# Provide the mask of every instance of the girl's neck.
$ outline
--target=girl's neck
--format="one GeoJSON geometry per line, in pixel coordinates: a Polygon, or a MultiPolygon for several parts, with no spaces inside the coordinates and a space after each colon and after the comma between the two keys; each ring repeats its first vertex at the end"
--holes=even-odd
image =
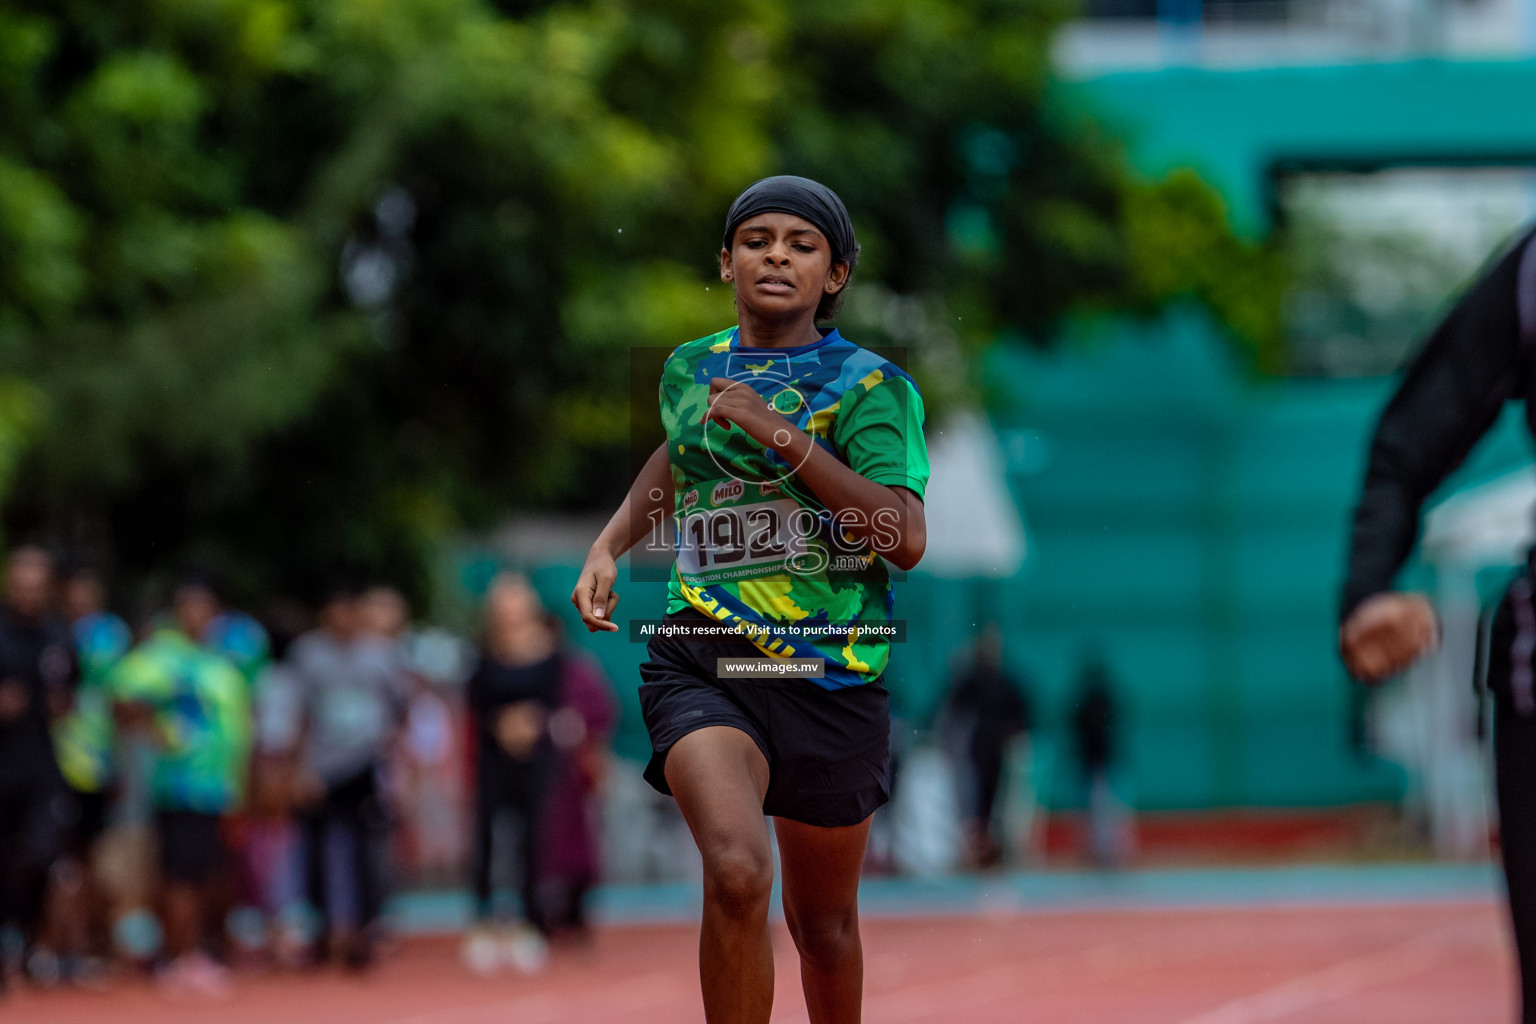
{"type": "Polygon", "coordinates": [[[793,348],[818,342],[822,336],[816,327],[814,310],[809,310],[786,319],[759,317],[738,302],[738,344],[743,347],[754,348],[793,348]]]}

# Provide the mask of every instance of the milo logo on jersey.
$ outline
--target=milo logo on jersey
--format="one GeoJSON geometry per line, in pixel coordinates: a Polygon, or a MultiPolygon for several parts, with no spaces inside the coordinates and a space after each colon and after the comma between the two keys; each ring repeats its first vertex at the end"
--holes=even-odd
{"type": "Polygon", "coordinates": [[[728,502],[734,502],[740,499],[745,493],[745,485],[741,480],[733,479],[719,482],[714,488],[711,494],[711,504],[717,507],[728,502]]]}
{"type": "Polygon", "coordinates": [[[684,500],[678,512],[677,566],[681,577],[693,583],[708,583],[803,571],[800,567],[810,557],[819,569],[826,559],[818,550],[819,526],[816,513],[781,495],[777,488],[770,491],[753,486],[750,496],[745,482],[732,478],[699,485],[700,499],[695,507],[684,500]],[[710,496],[707,507],[701,497],[706,493],[710,496]]]}

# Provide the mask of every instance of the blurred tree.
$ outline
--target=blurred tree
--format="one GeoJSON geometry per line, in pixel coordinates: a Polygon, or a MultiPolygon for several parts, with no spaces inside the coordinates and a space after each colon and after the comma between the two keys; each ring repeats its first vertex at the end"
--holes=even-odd
{"type": "Polygon", "coordinates": [[[714,273],[721,217],[732,195],[754,178],[783,170],[823,178],[848,200],[867,253],[843,320],[860,342],[910,345],[915,370],[940,406],[966,389],[965,355],[1005,334],[1047,344],[1060,317],[1082,309],[1152,310],[1182,294],[1204,300],[1261,358],[1272,335],[1264,253],[1233,240],[1215,195],[1195,178],[1134,182],[1113,143],[1053,100],[1047,53],[1059,9],[1027,0],[867,0],[832,6],[801,0],[751,10],[699,0],[140,0],[0,0],[0,355],[42,393],[45,413],[8,521],[117,560],[132,574],[190,556],[224,563],[248,589],[301,588],[340,568],[385,575],[421,594],[430,546],[459,528],[482,528],[517,508],[610,505],[625,488],[629,347],[674,345],[732,322],[730,300],[714,273]]]}

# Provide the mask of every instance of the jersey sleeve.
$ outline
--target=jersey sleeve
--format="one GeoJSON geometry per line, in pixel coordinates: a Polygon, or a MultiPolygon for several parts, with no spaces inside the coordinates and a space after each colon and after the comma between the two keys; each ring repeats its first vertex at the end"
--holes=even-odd
{"type": "Polygon", "coordinates": [[[915,492],[920,499],[924,496],[930,473],[928,454],[923,429],[925,415],[921,395],[906,377],[895,376],[881,381],[860,395],[835,422],[833,440],[853,470],[872,482],[890,486],[904,486],[915,492]]]}
{"type": "Polygon", "coordinates": [[[248,684],[243,673],[231,663],[221,660],[209,670],[217,676],[211,687],[219,696],[218,706],[219,728],[225,742],[226,766],[229,780],[233,783],[237,794],[243,793],[243,782],[254,737],[254,725],[248,693],[248,684]]]}

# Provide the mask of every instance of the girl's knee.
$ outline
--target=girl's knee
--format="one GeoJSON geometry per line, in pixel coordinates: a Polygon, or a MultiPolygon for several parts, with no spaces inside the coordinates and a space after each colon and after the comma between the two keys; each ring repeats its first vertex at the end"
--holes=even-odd
{"type": "Polygon", "coordinates": [[[773,876],[771,855],[767,850],[760,851],[750,846],[730,845],[704,852],[705,898],[731,918],[765,915],[772,888],[773,876]]]}
{"type": "Polygon", "coordinates": [[[843,907],[816,910],[808,913],[802,910],[786,914],[789,929],[802,960],[814,966],[833,967],[843,964],[850,956],[856,955],[860,948],[859,928],[856,904],[843,907]]]}

